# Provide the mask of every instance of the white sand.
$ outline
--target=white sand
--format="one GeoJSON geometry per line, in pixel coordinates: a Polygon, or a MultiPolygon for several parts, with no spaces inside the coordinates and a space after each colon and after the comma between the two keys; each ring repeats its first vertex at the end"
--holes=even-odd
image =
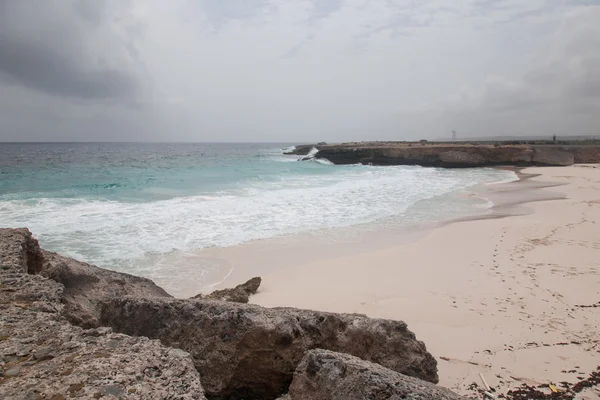
{"type": "MultiPolygon", "coordinates": [[[[439,361],[440,384],[469,395],[467,387],[474,382],[481,384],[478,374],[482,372],[490,385],[502,391],[522,383],[537,384],[566,381],[576,383],[578,376],[586,377],[600,365],[600,308],[583,308],[575,306],[598,304],[600,300],[600,168],[596,166],[574,166],[561,168],[530,168],[523,172],[542,175],[521,182],[494,186],[487,195],[497,204],[496,213],[511,217],[457,222],[411,236],[393,235],[375,235],[364,243],[348,240],[329,245],[321,240],[303,240],[304,244],[268,241],[222,250],[214,249],[206,255],[225,258],[236,266],[233,272],[221,285],[230,287],[254,275],[263,276],[263,286],[250,301],[265,306],[289,306],[339,312],[362,313],[374,317],[404,320],[439,361]],[[525,205],[514,204],[536,201],[525,205]]],[[[586,398],[598,398],[591,390],[586,398]]]]}

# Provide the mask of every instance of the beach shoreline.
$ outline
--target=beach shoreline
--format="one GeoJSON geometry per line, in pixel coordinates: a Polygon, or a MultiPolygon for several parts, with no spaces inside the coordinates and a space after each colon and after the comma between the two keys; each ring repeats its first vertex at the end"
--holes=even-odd
{"type": "Polygon", "coordinates": [[[200,293],[208,293],[213,290],[232,287],[253,277],[265,275],[282,268],[294,268],[307,263],[347,255],[356,255],[403,243],[415,241],[443,225],[464,220],[494,218],[500,217],[487,197],[492,195],[489,188],[502,186],[507,183],[519,181],[518,168],[512,167],[502,168],[498,167],[493,169],[515,172],[514,178],[506,177],[498,181],[492,181],[458,189],[418,201],[396,216],[357,224],[310,230],[267,238],[251,240],[232,246],[215,246],[186,251],[175,251],[161,255],[160,264],[174,268],[182,274],[194,279],[175,279],[169,276],[152,278],[175,297],[185,298],[200,293]],[[455,209],[453,204],[462,204],[455,209]],[[441,205],[440,210],[431,210],[441,205]]]}
{"type": "Polygon", "coordinates": [[[596,333],[600,328],[599,308],[591,307],[600,301],[600,243],[594,241],[595,224],[600,218],[600,171],[597,166],[527,168],[519,182],[489,186],[486,194],[495,204],[493,212],[483,218],[468,218],[447,223],[392,245],[387,245],[346,256],[333,255],[262,273],[263,285],[250,302],[269,307],[288,306],[338,312],[359,313],[374,317],[404,320],[438,360],[442,385],[466,395],[473,394],[469,388],[472,383],[481,384],[479,373],[500,393],[524,383],[538,385],[565,381],[573,383],[597,369],[600,346],[596,333]]]}

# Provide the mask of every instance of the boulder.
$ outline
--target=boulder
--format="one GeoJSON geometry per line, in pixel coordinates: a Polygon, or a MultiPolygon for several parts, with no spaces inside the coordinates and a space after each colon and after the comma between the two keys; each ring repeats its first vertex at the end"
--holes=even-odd
{"type": "Polygon", "coordinates": [[[214,398],[274,399],[286,392],[292,380],[294,370],[308,349],[321,348],[347,353],[378,363],[392,370],[432,382],[438,382],[437,364],[422,342],[418,341],[404,322],[370,318],[354,314],[338,314],[290,308],[264,308],[260,306],[210,300],[154,298],[150,299],[130,298],[107,298],[101,302],[101,323],[125,334],[160,339],[163,344],[188,351],[192,356],[206,392],[214,398]]]}
{"type": "Polygon", "coordinates": [[[250,296],[256,293],[261,283],[261,277],[254,277],[244,283],[239,285],[234,288],[230,289],[217,290],[207,295],[199,294],[193,297],[199,299],[209,299],[227,301],[241,303],[248,303],[250,296]]]}
{"type": "Polygon", "coordinates": [[[568,166],[574,164],[575,160],[574,153],[556,148],[546,147],[544,148],[535,148],[533,151],[533,161],[536,165],[547,166],[568,166]]]}
{"type": "Polygon", "coordinates": [[[482,155],[475,153],[471,153],[460,151],[448,151],[439,154],[439,159],[444,167],[475,167],[483,165],[486,163],[486,159],[482,155]]]}
{"type": "Polygon", "coordinates": [[[464,398],[447,389],[428,382],[404,375],[381,366],[352,356],[320,349],[308,351],[296,369],[289,393],[291,400],[362,400],[366,399],[375,400],[399,400],[403,399],[422,400],[463,400],[464,398]]]}
{"type": "Polygon", "coordinates": [[[97,327],[99,323],[97,302],[104,297],[132,296],[147,297],[171,297],[168,293],[148,279],[104,269],[41,249],[44,261],[40,274],[64,285],[63,302],[65,306],[64,314],[72,322],[85,328],[97,327]]]}
{"type": "Polygon", "coordinates": [[[95,398],[162,399],[168,398],[205,400],[198,373],[195,369],[190,355],[181,350],[167,348],[158,342],[141,337],[135,338],[113,332],[110,328],[85,329],[72,325],[64,316],[64,285],[47,277],[31,274],[41,267],[42,251],[27,229],[0,229],[0,399],[44,399],[95,398]]]}

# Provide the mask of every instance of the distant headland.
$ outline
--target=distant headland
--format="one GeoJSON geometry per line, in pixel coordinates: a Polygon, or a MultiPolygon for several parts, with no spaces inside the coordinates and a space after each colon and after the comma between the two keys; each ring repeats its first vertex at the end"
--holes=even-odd
{"type": "Polygon", "coordinates": [[[517,140],[493,142],[486,141],[442,142],[430,142],[426,140],[415,142],[352,142],[337,144],[327,144],[322,142],[318,144],[299,145],[287,151],[286,154],[307,155],[313,148],[319,151],[310,153],[316,158],[326,159],[335,164],[407,165],[417,165],[429,167],[458,168],[501,166],[566,166],[575,164],[600,163],[600,140],[589,139],[585,140],[517,140]]]}

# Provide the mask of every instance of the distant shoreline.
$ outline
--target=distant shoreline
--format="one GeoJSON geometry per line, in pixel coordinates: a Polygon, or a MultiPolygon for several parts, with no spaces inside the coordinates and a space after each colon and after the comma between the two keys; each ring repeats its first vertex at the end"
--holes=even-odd
{"type": "Polygon", "coordinates": [[[405,165],[417,165],[426,167],[461,168],[504,166],[566,166],[577,164],[600,163],[600,141],[578,141],[564,142],[560,141],[484,143],[468,142],[459,143],[451,142],[445,143],[421,141],[419,142],[356,142],[337,144],[297,145],[285,154],[302,155],[310,154],[316,158],[325,159],[335,164],[405,165]]]}

